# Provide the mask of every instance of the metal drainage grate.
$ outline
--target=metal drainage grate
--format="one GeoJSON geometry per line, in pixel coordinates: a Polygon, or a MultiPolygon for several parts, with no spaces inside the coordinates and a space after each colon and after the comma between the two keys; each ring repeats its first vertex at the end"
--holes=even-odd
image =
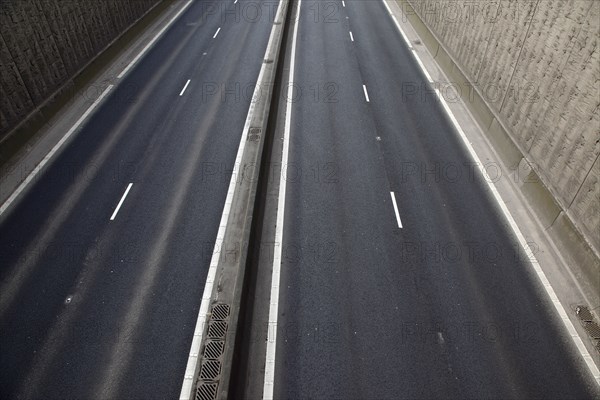
{"type": "Polygon", "coordinates": [[[584,328],[590,337],[594,339],[600,339],[600,327],[597,323],[593,322],[587,322],[584,324],[584,328]]]}
{"type": "Polygon", "coordinates": [[[205,380],[213,380],[220,375],[221,369],[221,362],[216,360],[206,360],[202,365],[200,373],[200,379],[205,380]]]}
{"type": "Polygon", "coordinates": [[[227,330],[227,323],[223,321],[214,321],[210,322],[208,327],[207,338],[212,339],[220,339],[224,338],[227,330]]]}
{"type": "Polygon", "coordinates": [[[256,141],[260,139],[261,129],[262,128],[258,128],[254,127],[255,128],[250,128],[248,138],[249,141],[256,141]]]}
{"type": "Polygon", "coordinates": [[[222,355],[224,348],[224,342],[222,341],[211,341],[206,344],[206,346],[204,350],[204,358],[209,359],[217,359],[222,355]]]}
{"type": "Polygon", "coordinates": [[[577,306],[576,309],[576,313],[579,319],[584,322],[589,322],[593,321],[593,316],[588,307],[584,306],[577,306]]]}
{"type": "Polygon", "coordinates": [[[218,387],[218,383],[202,383],[197,389],[195,400],[212,400],[216,399],[217,391],[218,387]]]}
{"type": "Polygon", "coordinates": [[[217,304],[213,306],[211,317],[212,320],[224,320],[228,318],[230,310],[230,306],[226,304],[217,304]]]}

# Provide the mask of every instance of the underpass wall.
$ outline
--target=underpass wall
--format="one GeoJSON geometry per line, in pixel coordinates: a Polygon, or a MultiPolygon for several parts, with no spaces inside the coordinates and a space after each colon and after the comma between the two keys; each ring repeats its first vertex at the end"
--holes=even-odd
{"type": "MultiPolygon", "coordinates": [[[[455,85],[470,102],[475,116],[493,142],[504,148],[515,147],[520,155],[511,157],[515,169],[529,169],[537,176],[556,204],[543,206],[543,222],[549,230],[555,225],[573,225],[598,256],[600,247],[600,57],[600,0],[398,0],[403,12],[414,26],[415,21],[424,24],[428,31],[420,30],[423,40],[443,68],[450,72],[449,79],[463,80],[455,85]],[[503,143],[502,134],[509,137],[503,143]]],[[[528,194],[539,198],[539,190],[528,194]]]]}
{"type": "Polygon", "coordinates": [[[161,0],[1,0],[0,5],[0,140],[13,128],[74,76],[88,63],[122,33],[161,0]]]}

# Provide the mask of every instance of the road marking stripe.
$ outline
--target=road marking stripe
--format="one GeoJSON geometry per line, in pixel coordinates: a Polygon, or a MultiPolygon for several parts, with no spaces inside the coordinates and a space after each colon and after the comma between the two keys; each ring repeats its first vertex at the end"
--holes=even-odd
{"type": "Polygon", "coordinates": [[[394,192],[390,192],[391,197],[397,222],[399,228],[402,229],[403,227],[400,216],[396,200],[394,192]]]}
{"type": "Polygon", "coordinates": [[[187,88],[191,80],[188,80],[187,82],[181,91],[179,95],[180,96],[182,96],[187,88]]]}
{"type": "MultiPolygon", "coordinates": [[[[287,181],[284,170],[289,158],[289,140],[290,136],[292,107],[293,102],[288,100],[286,106],[285,123],[283,137],[283,146],[280,179],[279,183],[278,206],[277,212],[275,240],[270,297],[269,316],[263,392],[263,400],[272,400],[274,388],[275,368],[279,297],[280,275],[282,260],[283,234],[283,230],[285,211],[286,185],[287,181]]],[[[295,85],[294,81],[297,39],[302,0],[299,0],[293,33],[290,66],[288,81],[288,98],[295,85]]]]}
{"type": "Polygon", "coordinates": [[[354,38],[352,33],[353,32],[349,31],[349,34],[352,42],[354,42],[354,38]]]}
{"type": "Polygon", "coordinates": [[[386,1],[383,1],[384,5],[388,12],[391,16],[396,26],[396,27],[401,34],[408,47],[412,50],[413,48],[411,43],[404,31],[401,27],[395,15],[393,14],[386,1]]]}
{"type": "Polygon", "coordinates": [[[173,23],[189,6],[194,0],[189,0],[175,16],[168,22],[166,26],[163,27],[145,47],[138,54],[128,65],[118,76],[117,78],[120,79],[127,73],[152,46],[173,23]]]}
{"type": "Polygon", "coordinates": [[[431,77],[429,73],[425,67],[424,66],[420,58],[415,51],[415,49],[412,49],[413,56],[414,56],[421,69],[425,75],[430,84],[434,82],[431,77]]]}
{"type": "Polygon", "coordinates": [[[234,0],[234,3],[232,4],[236,4],[238,1],[239,0],[234,0]]]}
{"type": "Polygon", "coordinates": [[[111,222],[112,221],[115,219],[131,188],[133,184],[134,183],[129,183],[129,184],[123,195],[110,218],[111,222]]]}
{"type": "Polygon", "coordinates": [[[109,85],[98,98],[84,113],[69,130],[63,137],[40,162],[4,203],[0,208],[0,217],[15,200],[32,181],[48,162],[58,151],[85,120],[112,89],[114,85],[109,85]]]}
{"type": "Polygon", "coordinates": [[[221,27],[219,27],[215,33],[213,37],[213,39],[216,38],[221,29],[221,27]]]}
{"type": "Polygon", "coordinates": [[[346,7],[345,1],[343,0],[342,1],[343,8],[344,7],[346,7]]]}
{"type": "Polygon", "coordinates": [[[366,85],[363,84],[362,87],[363,85],[364,97],[365,95],[366,102],[370,102],[370,101],[367,90],[366,85]]]}

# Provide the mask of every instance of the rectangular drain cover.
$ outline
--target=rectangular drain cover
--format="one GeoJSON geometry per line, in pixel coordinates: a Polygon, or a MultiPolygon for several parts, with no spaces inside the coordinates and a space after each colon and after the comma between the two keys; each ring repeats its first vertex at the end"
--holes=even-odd
{"type": "Polygon", "coordinates": [[[197,389],[195,400],[212,400],[216,399],[217,391],[218,387],[218,383],[202,383],[197,389]]]}
{"type": "Polygon", "coordinates": [[[213,380],[219,376],[221,372],[221,362],[216,360],[206,360],[202,365],[200,375],[200,379],[205,380],[213,380]]]}
{"type": "Polygon", "coordinates": [[[227,331],[227,323],[223,321],[211,321],[209,324],[208,328],[207,337],[211,339],[221,339],[225,338],[225,335],[227,331]]]}
{"type": "Polygon", "coordinates": [[[226,304],[217,304],[212,308],[211,319],[214,320],[219,320],[221,321],[227,319],[229,315],[230,311],[230,306],[226,304]]]}
{"type": "Polygon", "coordinates": [[[581,321],[585,322],[589,322],[593,321],[593,316],[588,307],[584,306],[578,306],[576,309],[576,314],[581,321]]]}
{"type": "Polygon", "coordinates": [[[208,341],[204,350],[204,357],[207,359],[217,360],[222,354],[224,349],[224,342],[222,341],[210,341],[209,343],[208,341]]]}
{"type": "Polygon", "coordinates": [[[591,338],[596,339],[600,339],[600,327],[597,323],[593,322],[586,322],[584,326],[585,329],[591,338]]]}

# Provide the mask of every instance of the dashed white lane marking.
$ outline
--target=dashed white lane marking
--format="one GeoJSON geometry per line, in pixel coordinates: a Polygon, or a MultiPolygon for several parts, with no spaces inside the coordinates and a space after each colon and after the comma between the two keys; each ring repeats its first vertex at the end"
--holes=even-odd
{"type": "Polygon", "coordinates": [[[216,38],[219,33],[221,29],[221,27],[219,27],[215,33],[213,37],[213,39],[216,38]]]}
{"type": "Polygon", "coordinates": [[[366,85],[363,84],[362,86],[363,86],[364,95],[366,100],[366,102],[370,102],[369,96],[367,90],[366,85]]]}
{"type": "Polygon", "coordinates": [[[345,9],[346,6],[345,2],[346,1],[342,0],[342,4],[345,9]]]}
{"type": "Polygon", "coordinates": [[[127,66],[117,77],[119,79],[123,77],[139,60],[152,46],[173,23],[189,6],[194,0],[189,0],[177,13],[153,38],[127,66]]]}
{"type": "Polygon", "coordinates": [[[234,3],[232,4],[237,4],[238,0],[234,0],[234,3]]]}
{"type": "Polygon", "coordinates": [[[188,80],[183,88],[180,93],[179,96],[182,96],[187,88],[191,80],[188,80]]]}
{"type": "Polygon", "coordinates": [[[128,194],[132,187],[133,183],[129,183],[129,184],[119,202],[110,218],[111,221],[113,221],[116,217],[128,194]]]}
{"type": "MultiPolygon", "coordinates": [[[[276,350],[278,319],[279,293],[283,240],[283,230],[285,210],[286,187],[287,179],[286,175],[284,171],[284,166],[288,165],[290,132],[291,128],[292,101],[287,101],[283,139],[282,162],[282,170],[280,175],[278,204],[277,213],[275,239],[270,297],[269,316],[263,392],[263,400],[272,400],[274,388],[276,350]]],[[[288,96],[293,95],[294,81],[296,53],[297,38],[301,8],[301,0],[299,0],[293,33],[290,66],[288,81],[288,96]]]]}
{"type": "Polygon", "coordinates": [[[115,86],[109,85],[89,108],[84,113],[51,150],[40,162],[33,170],[4,203],[0,208],[0,216],[4,213],[15,200],[34,179],[36,176],[72,135],[111,90],[115,86]]]}
{"type": "Polygon", "coordinates": [[[398,227],[401,229],[403,228],[397,204],[394,192],[390,192],[390,193],[392,200],[393,205],[396,218],[398,227]]]}
{"type": "Polygon", "coordinates": [[[349,31],[349,34],[352,42],[354,42],[354,38],[352,33],[353,32],[349,31]]]}

